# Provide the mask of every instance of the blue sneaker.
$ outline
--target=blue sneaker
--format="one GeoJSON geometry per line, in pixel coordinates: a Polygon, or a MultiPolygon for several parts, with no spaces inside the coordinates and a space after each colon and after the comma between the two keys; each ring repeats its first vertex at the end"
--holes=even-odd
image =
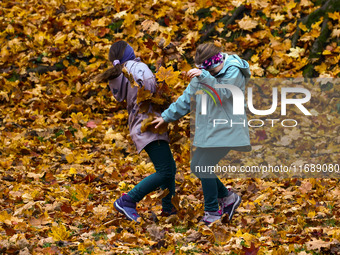
{"type": "Polygon", "coordinates": [[[235,193],[231,191],[229,191],[229,193],[227,197],[222,198],[218,199],[219,204],[221,209],[221,213],[223,214],[228,213],[229,217],[229,221],[231,221],[236,209],[240,205],[241,201],[241,197],[239,196],[235,193]]]}
{"type": "Polygon", "coordinates": [[[118,199],[114,202],[114,206],[118,211],[126,216],[128,220],[136,221],[137,223],[137,219],[141,216],[137,213],[136,208],[136,202],[133,201],[127,194],[123,194],[123,196],[118,199]]]}

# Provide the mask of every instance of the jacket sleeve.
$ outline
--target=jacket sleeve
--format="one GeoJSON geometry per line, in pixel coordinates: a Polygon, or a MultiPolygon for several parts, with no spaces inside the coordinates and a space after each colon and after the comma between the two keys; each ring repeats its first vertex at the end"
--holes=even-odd
{"type": "Polygon", "coordinates": [[[128,82],[126,78],[125,78],[123,74],[119,74],[121,75],[112,80],[109,80],[109,82],[108,87],[117,101],[121,102],[125,100],[127,95],[127,89],[126,83],[128,82]]]}
{"type": "MultiPolygon", "coordinates": [[[[238,87],[244,92],[245,88],[245,76],[244,76],[239,68],[235,66],[230,66],[227,71],[222,78],[218,80],[207,71],[203,70],[201,75],[197,77],[199,82],[214,87],[218,84],[229,84],[234,85],[238,87]]],[[[232,94],[231,93],[229,89],[218,89],[218,94],[219,92],[220,97],[230,98],[232,94]]]]}
{"type": "Polygon", "coordinates": [[[181,96],[164,111],[161,115],[165,122],[172,122],[177,120],[190,112],[190,84],[189,84],[181,96]]]}
{"type": "Polygon", "coordinates": [[[139,85],[144,87],[145,89],[150,91],[153,93],[155,92],[156,88],[156,80],[154,75],[150,69],[148,68],[146,64],[142,63],[138,63],[135,68],[133,74],[135,80],[139,85]]]}

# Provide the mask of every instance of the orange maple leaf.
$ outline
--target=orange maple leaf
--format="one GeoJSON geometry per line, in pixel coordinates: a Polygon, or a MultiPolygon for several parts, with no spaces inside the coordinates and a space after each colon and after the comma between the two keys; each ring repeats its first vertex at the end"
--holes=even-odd
{"type": "Polygon", "coordinates": [[[173,67],[171,66],[167,68],[165,68],[162,66],[156,74],[156,77],[159,82],[164,81],[168,84],[173,84],[173,83],[176,79],[176,82],[180,73],[179,71],[174,71],[173,67]]]}

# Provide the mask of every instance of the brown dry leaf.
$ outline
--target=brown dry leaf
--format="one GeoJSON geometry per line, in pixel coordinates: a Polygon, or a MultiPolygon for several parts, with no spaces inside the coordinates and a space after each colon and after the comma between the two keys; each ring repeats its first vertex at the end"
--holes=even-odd
{"type": "Polygon", "coordinates": [[[313,186],[313,184],[307,181],[305,181],[301,186],[299,189],[301,192],[301,193],[305,194],[309,192],[309,190],[310,192],[313,186]]]}
{"type": "MultiPolygon", "coordinates": [[[[202,235],[206,237],[209,242],[214,243],[215,241],[215,236],[213,232],[209,227],[205,225],[201,225],[198,230],[202,235]]],[[[212,224],[214,224],[213,222],[212,224]]]]}
{"type": "Polygon", "coordinates": [[[126,232],[124,232],[123,236],[122,234],[122,239],[124,242],[131,243],[131,244],[136,243],[138,239],[136,235],[126,232]]]}
{"type": "Polygon", "coordinates": [[[144,20],[141,24],[143,31],[148,31],[150,33],[157,31],[159,28],[159,23],[156,22],[151,20],[144,20]]]}
{"type": "Polygon", "coordinates": [[[171,201],[173,205],[176,209],[178,211],[180,211],[180,207],[179,202],[180,204],[180,199],[178,195],[179,194],[174,194],[176,195],[172,196],[171,201]]]}
{"type": "Polygon", "coordinates": [[[156,199],[160,200],[167,196],[169,193],[170,192],[168,188],[167,188],[163,190],[162,189],[157,192],[157,193],[150,196],[152,199],[156,199]]]}
{"type": "Polygon", "coordinates": [[[316,250],[320,251],[320,248],[328,247],[332,246],[330,245],[336,243],[334,242],[325,241],[318,239],[317,239],[313,238],[315,239],[310,240],[312,241],[306,242],[306,247],[307,245],[308,250],[316,250]]]}
{"type": "Polygon", "coordinates": [[[45,225],[50,223],[53,221],[45,214],[43,215],[38,218],[33,218],[30,220],[30,224],[35,227],[42,227],[40,226],[45,225]]]}
{"type": "Polygon", "coordinates": [[[201,238],[202,234],[198,231],[196,231],[192,229],[191,229],[186,233],[186,235],[187,233],[186,240],[188,243],[192,242],[196,242],[201,238]]]}
{"type": "Polygon", "coordinates": [[[245,253],[245,255],[256,255],[258,252],[260,248],[260,247],[261,246],[255,247],[254,243],[251,243],[251,246],[249,248],[243,247],[242,248],[245,253]]]}
{"type": "Polygon", "coordinates": [[[140,87],[139,89],[138,87],[137,98],[137,104],[141,104],[139,103],[152,99],[153,95],[153,93],[149,90],[145,89],[144,87],[140,87]]]}
{"type": "Polygon", "coordinates": [[[164,229],[163,231],[159,226],[158,226],[155,224],[152,225],[147,227],[147,230],[150,235],[154,241],[159,241],[163,239],[165,235],[164,229]]]}
{"type": "Polygon", "coordinates": [[[74,77],[79,77],[77,76],[81,75],[81,71],[75,66],[69,66],[67,69],[68,75],[73,78],[74,77]]]}
{"type": "Polygon", "coordinates": [[[241,19],[241,20],[237,22],[240,28],[244,30],[248,30],[250,31],[255,28],[257,27],[258,23],[258,21],[253,19],[250,17],[246,15],[241,19]]]}
{"type": "Polygon", "coordinates": [[[132,74],[130,73],[129,72],[125,66],[124,66],[122,70],[122,71],[124,75],[128,80],[130,83],[131,87],[139,87],[132,74]]]}

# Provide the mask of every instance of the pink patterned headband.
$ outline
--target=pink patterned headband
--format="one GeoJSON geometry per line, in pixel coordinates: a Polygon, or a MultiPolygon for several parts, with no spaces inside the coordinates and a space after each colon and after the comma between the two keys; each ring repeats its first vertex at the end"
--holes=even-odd
{"type": "Polygon", "coordinates": [[[223,56],[221,52],[219,52],[219,53],[206,60],[201,64],[200,65],[196,65],[198,68],[207,70],[212,69],[218,66],[219,65],[223,62],[223,56]]]}

